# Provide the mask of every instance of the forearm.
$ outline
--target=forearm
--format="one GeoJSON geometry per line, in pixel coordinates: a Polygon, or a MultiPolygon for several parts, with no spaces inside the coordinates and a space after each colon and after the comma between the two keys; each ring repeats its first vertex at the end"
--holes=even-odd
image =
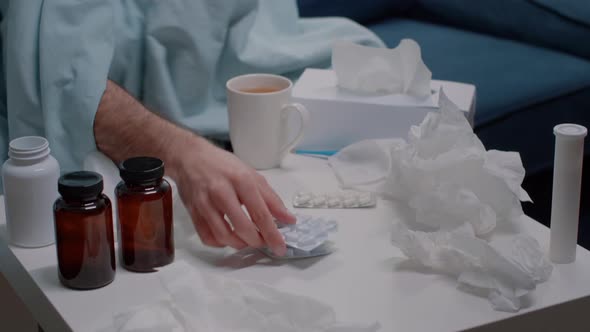
{"type": "Polygon", "coordinates": [[[286,251],[286,245],[274,222],[274,218],[289,223],[295,222],[295,217],[291,215],[263,177],[250,167],[243,164],[236,156],[215,147],[204,139],[163,119],[152,113],[125,91],[114,83],[109,81],[101,100],[94,120],[94,135],[98,149],[116,162],[135,156],[143,155],[158,157],[166,163],[166,173],[178,183],[178,193],[190,214],[196,229],[204,243],[213,246],[231,246],[239,250],[247,245],[254,247],[269,246],[276,254],[283,255],[286,251]],[[246,207],[249,216],[244,213],[242,205],[246,207]],[[226,215],[231,222],[231,228],[226,219],[226,215]]]}
{"type": "Polygon", "coordinates": [[[208,144],[205,140],[188,131],[177,126],[151,112],[114,82],[108,81],[107,86],[100,102],[94,121],[94,135],[98,149],[117,163],[128,158],[136,156],[152,156],[160,158],[165,162],[168,175],[176,179],[179,160],[185,152],[180,151],[180,147],[190,144],[198,151],[199,145],[208,144]]]}

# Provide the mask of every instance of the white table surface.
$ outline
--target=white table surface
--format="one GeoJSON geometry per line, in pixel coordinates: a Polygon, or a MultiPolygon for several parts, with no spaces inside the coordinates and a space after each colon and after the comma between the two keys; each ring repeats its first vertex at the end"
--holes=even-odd
{"type": "MultiPolygon", "coordinates": [[[[439,275],[419,273],[408,269],[399,250],[390,244],[390,226],[395,218],[403,218],[403,209],[399,204],[380,200],[377,208],[349,210],[305,210],[306,213],[334,218],[339,221],[339,231],[332,237],[339,250],[331,255],[320,258],[286,262],[271,262],[262,255],[243,255],[228,249],[211,249],[203,247],[197,240],[177,245],[177,261],[183,259],[201,270],[243,280],[254,280],[272,285],[282,290],[314,297],[334,307],[339,320],[363,322],[380,321],[383,331],[453,331],[473,328],[515,316],[537,311],[542,308],[590,296],[590,253],[579,246],[575,264],[556,265],[549,281],[540,285],[526,300],[527,307],[516,314],[493,311],[486,299],[465,293],[456,288],[456,280],[439,275]]],[[[24,249],[5,245],[6,241],[0,241],[0,268],[46,332],[62,330],[68,326],[75,331],[92,331],[108,324],[114,314],[135,306],[155,301],[165,295],[156,273],[140,274],[129,272],[118,266],[115,281],[106,287],[90,291],[74,291],[62,287],[57,278],[55,246],[36,249],[24,249]]],[[[337,181],[324,160],[289,155],[281,168],[262,172],[287,204],[295,191],[303,189],[328,191],[337,189],[337,181]]],[[[547,250],[549,233],[546,227],[527,217],[511,228],[532,234],[547,250]]],[[[497,230],[495,236],[509,236],[509,226],[497,230]]],[[[3,234],[5,225],[2,219],[0,226],[3,234]]]]}

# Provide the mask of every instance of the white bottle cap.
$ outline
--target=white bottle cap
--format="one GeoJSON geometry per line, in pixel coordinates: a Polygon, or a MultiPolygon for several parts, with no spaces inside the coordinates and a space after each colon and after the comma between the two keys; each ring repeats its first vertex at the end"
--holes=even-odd
{"type": "Polygon", "coordinates": [[[586,127],[575,124],[566,123],[560,124],[555,126],[553,131],[555,135],[560,137],[567,138],[582,138],[587,135],[587,131],[586,127]]]}

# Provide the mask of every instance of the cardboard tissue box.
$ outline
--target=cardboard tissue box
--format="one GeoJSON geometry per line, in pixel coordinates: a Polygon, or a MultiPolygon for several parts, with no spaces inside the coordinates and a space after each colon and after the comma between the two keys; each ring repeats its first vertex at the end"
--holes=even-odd
{"type": "Polygon", "coordinates": [[[427,113],[438,109],[438,97],[441,86],[449,98],[461,109],[472,125],[475,111],[476,90],[474,85],[447,81],[431,80],[431,93],[430,97],[422,98],[399,94],[380,95],[362,94],[352,92],[338,88],[336,75],[332,70],[312,69],[306,69],[293,88],[293,102],[301,103],[310,111],[311,120],[303,138],[295,150],[322,151],[334,151],[356,142],[367,139],[406,137],[411,126],[420,124],[427,113]]]}

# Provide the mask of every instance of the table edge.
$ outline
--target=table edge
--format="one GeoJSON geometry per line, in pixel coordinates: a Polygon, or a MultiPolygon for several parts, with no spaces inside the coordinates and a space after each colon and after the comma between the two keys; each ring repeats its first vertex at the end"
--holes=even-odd
{"type": "Polygon", "coordinates": [[[32,315],[40,327],[45,331],[72,331],[71,328],[40,288],[12,251],[4,239],[0,237],[0,271],[5,277],[10,285],[32,315]]]}

